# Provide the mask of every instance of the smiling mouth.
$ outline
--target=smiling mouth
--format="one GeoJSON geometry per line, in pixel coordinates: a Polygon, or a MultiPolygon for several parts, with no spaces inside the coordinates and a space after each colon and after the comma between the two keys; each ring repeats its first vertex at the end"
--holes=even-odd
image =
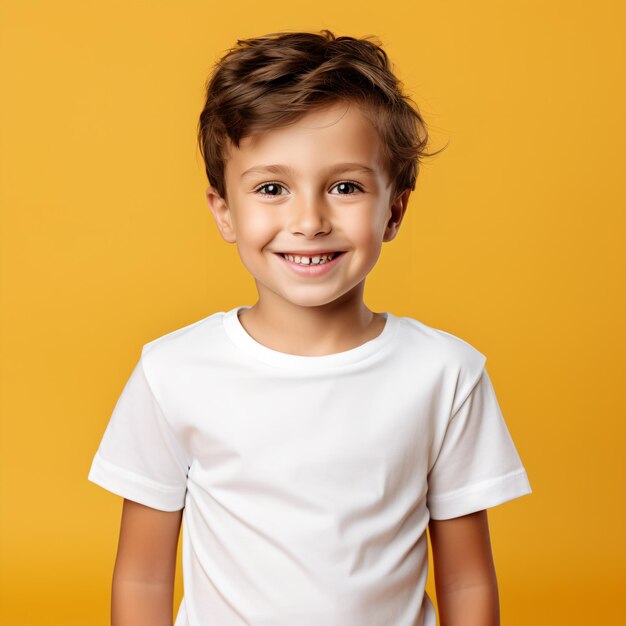
{"type": "Polygon", "coordinates": [[[338,251],[334,252],[320,253],[308,255],[285,253],[275,253],[287,260],[304,266],[309,265],[322,265],[345,253],[345,251],[338,251]]]}

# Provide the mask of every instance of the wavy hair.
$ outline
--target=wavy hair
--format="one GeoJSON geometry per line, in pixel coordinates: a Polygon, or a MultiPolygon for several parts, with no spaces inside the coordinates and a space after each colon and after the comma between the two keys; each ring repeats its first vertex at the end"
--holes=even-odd
{"type": "Polygon", "coordinates": [[[394,194],[415,187],[419,166],[424,157],[435,155],[425,152],[428,138],[426,126],[415,102],[402,92],[402,85],[393,72],[386,51],[369,37],[359,39],[348,36],[336,36],[328,29],[318,33],[300,32],[279,32],[238,41],[216,64],[205,85],[206,99],[198,122],[197,137],[209,182],[224,199],[226,195],[224,175],[228,141],[237,148],[241,139],[252,134],[287,125],[298,120],[313,108],[341,101],[356,102],[378,131],[381,140],[385,166],[394,194]]]}

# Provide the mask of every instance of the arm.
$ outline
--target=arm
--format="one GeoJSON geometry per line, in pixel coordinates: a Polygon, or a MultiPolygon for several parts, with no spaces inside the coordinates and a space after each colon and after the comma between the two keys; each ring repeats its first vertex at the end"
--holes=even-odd
{"type": "Polygon", "coordinates": [[[492,556],[488,524],[487,511],[482,510],[474,513],[451,519],[429,521],[429,533],[432,546],[437,600],[441,626],[500,626],[498,586],[492,556]]]}
{"type": "Polygon", "coordinates": [[[173,626],[173,596],[176,562],[176,554],[183,509],[172,512],[166,512],[149,507],[124,498],[119,543],[112,583],[111,626],[173,626]]]}

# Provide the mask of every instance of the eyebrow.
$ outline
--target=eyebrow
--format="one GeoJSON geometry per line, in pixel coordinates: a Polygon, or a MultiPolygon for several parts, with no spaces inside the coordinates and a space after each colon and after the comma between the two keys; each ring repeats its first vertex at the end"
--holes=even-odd
{"type": "MultiPolygon", "coordinates": [[[[277,164],[272,164],[268,165],[260,165],[250,168],[242,173],[241,179],[251,174],[256,173],[265,174],[263,173],[282,174],[289,173],[294,174],[295,170],[291,167],[287,165],[277,164]]],[[[375,170],[363,164],[357,163],[340,163],[326,169],[328,175],[349,172],[358,172],[375,175],[375,170]]]]}

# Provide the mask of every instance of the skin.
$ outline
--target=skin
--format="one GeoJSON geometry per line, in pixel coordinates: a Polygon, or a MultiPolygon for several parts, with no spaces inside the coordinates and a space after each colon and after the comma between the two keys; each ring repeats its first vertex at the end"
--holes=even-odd
{"type": "Polygon", "coordinates": [[[183,511],[165,512],[141,504],[124,498],[118,547],[113,576],[111,598],[111,626],[173,626],[173,597],[175,578],[176,556],[183,511]]]}
{"type": "Polygon", "coordinates": [[[481,510],[474,513],[446,520],[429,520],[429,534],[432,548],[436,591],[440,626],[500,626],[500,616],[498,586],[491,548],[487,511],[481,510]]]}
{"type": "MultiPolygon", "coordinates": [[[[378,133],[356,105],[343,102],[313,110],[292,125],[244,138],[237,149],[231,144],[225,170],[227,203],[211,186],[206,193],[208,205],[223,240],[237,245],[239,256],[256,283],[259,301],[239,316],[244,329],[258,342],[277,351],[298,355],[324,355],[348,350],[378,336],[384,327],[385,317],[369,310],[363,301],[365,279],[380,257],[382,243],[395,239],[406,210],[410,189],[394,195],[384,169],[378,133]],[[334,269],[320,277],[302,277],[290,270],[275,253],[317,249],[347,251],[334,269]],[[342,163],[358,163],[372,170],[335,170],[342,163]],[[280,171],[258,171],[244,175],[247,169],[279,164],[280,171]]],[[[182,511],[162,512],[125,499],[113,585],[112,626],[171,626],[176,554],[182,511]]],[[[499,626],[498,591],[489,538],[487,514],[485,510],[449,520],[431,520],[428,528],[433,552],[440,626],[499,626]]]]}
{"type": "Polygon", "coordinates": [[[236,244],[240,258],[257,285],[258,300],[254,306],[240,314],[240,320],[246,331],[261,344],[281,352],[300,355],[325,355],[353,348],[379,335],[385,323],[384,317],[369,310],[363,301],[365,279],[378,260],[383,242],[390,241],[396,236],[407,206],[410,189],[392,197],[389,181],[384,169],[377,132],[357,106],[345,102],[311,112],[292,125],[244,138],[237,149],[231,145],[225,169],[228,203],[210,186],[206,193],[208,205],[223,239],[236,244]],[[319,250],[346,250],[333,271],[318,277],[303,277],[290,270],[275,252],[319,250]],[[357,170],[331,171],[342,163],[357,163],[370,168],[371,173],[357,170]],[[291,167],[277,172],[257,171],[244,175],[247,170],[272,164],[291,167]],[[276,185],[273,196],[261,196],[259,188],[268,195],[270,182],[276,185]],[[352,185],[341,185],[342,181],[358,183],[360,190],[352,185]]]}

